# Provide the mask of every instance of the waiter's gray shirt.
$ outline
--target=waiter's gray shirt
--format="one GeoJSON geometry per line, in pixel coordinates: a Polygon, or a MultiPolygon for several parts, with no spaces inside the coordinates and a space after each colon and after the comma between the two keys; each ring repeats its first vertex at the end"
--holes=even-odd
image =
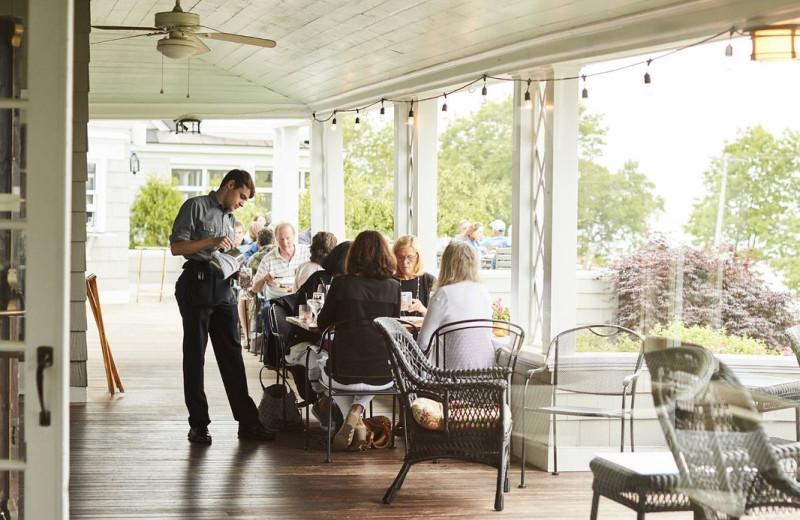
{"type": "MultiPolygon", "coordinates": [[[[183,203],[173,224],[172,232],[169,238],[170,244],[190,240],[199,240],[214,237],[226,236],[233,242],[235,237],[234,226],[235,219],[232,212],[226,211],[216,197],[216,193],[213,189],[208,195],[189,198],[183,203]]],[[[188,259],[203,262],[209,262],[214,248],[209,248],[184,257],[188,259]]]]}

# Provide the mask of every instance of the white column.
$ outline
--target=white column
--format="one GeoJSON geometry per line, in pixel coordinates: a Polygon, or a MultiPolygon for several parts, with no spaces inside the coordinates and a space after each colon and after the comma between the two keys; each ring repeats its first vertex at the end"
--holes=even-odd
{"type": "Polygon", "coordinates": [[[413,127],[413,139],[411,169],[411,191],[410,195],[411,207],[410,217],[411,223],[411,232],[418,237],[423,261],[429,272],[435,272],[436,263],[437,231],[438,145],[438,103],[436,99],[415,103],[415,123],[413,127]]]}
{"type": "MultiPolygon", "coordinates": [[[[555,81],[553,93],[552,130],[552,153],[548,154],[552,159],[552,209],[550,232],[551,239],[549,252],[551,269],[550,280],[552,285],[549,324],[551,336],[576,326],[577,215],[578,207],[578,139],[579,111],[578,80],[555,81]]],[[[576,66],[554,66],[555,77],[573,77],[579,74],[580,68],[576,66]]]]}
{"type": "Polygon", "coordinates": [[[273,197],[272,218],[273,222],[290,222],[296,229],[298,221],[298,186],[299,164],[299,134],[298,127],[289,127],[276,128],[273,146],[274,153],[273,168],[273,187],[274,193],[273,197]]]}
{"type": "MultiPolygon", "coordinates": [[[[411,202],[413,167],[412,163],[413,159],[412,147],[414,140],[414,130],[407,125],[408,114],[412,103],[394,103],[394,141],[395,175],[394,214],[394,239],[412,233],[411,212],[412,202],[411,202]]],[[[414,104],[415,112],[418,107],[414,104]]]]}
{"type": "Polygon", "coordinates": [[[343,143],[341,130],[332,131],[329,124],[315,121],[312,123],[311,148],[311,188],[311,222],[312,234],[322,230],[331,232],[341,241],[345,239],[344,186],[343,161],[343,143]]]}
{"type": "MultiPolygon", "coordinates": [[[[536,345],[540,344],[541,338],[537,336],[540,332],[536,326],[538,307],[534,281],[535,275],[536,235],[534,231],[537,217],[534,190],[534,175],[533,156],[535,145],[533,137],[533,111],[520,109],[526,87],[519,83],[515,83],[513,105],[512,150],[512,212],[511,233],[512,245],[511,294],[510,305],[515,317],[514,321],[526,331],[526,342],[536,345]]],[[[530,92],[534,97],[537,92],[530,92]]]]}

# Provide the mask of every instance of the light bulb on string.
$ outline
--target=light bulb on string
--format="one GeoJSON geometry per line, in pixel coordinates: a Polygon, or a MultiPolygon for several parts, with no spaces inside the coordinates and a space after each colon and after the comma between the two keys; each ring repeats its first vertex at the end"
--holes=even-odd
{"type": "Polygon", "coordinates": [[[385,115],[384,100],[385,99],[381,99],[381,102],[380,115],[385,115]]]}
{"type": "Polygon", "coordinates": [[[359,111],[357,108],[356,112],[356,116],[354,125],[354,129],[358,131],[361,129],[360,119],[359,115],[359,111]]]}
{"type": "Polygon", "coordinates": [[[644,76],[644,90],[645,94],[650,95],[653,93],[653,87],[652,80],[651,76],[649,72],[649,67],[653,59],[647,59],[647,68],[646,72],[644,76]]]}
{"type": "Polygon", "coordinates": [[[581,77],[583,81],[583,85],[584,87],[581,94],[582,99],[588,99],[589,97],[588,89],[586,86],[586,77],[587,76],[583,75],[581,77]]]}
{"type": "Polygon", "coordinates": [[[408,114],[407,125],[409,126],[413,126],[414,124],[414,116],[413,105],[413,101],[411,101],[411,106],[408,114]]]}
{"type": "Polygon", "coordinates": [[[485,74],[483,78],[484,82],[481,93],[482,97],[482,103],[484,106],[488,104],[488,91],[486,83],[487,78],[485,74]]]}
{"type": "Polygon", "coordinates": [[[336,115],[335,111],[334,113],[331,124],[331,131],[336,131],[337,127],[337,122],[336,115]]]}
{"type": "Polygon", "coordinates": [[[524,98],[522,108],[526,110],[531,110],[533,105],[532,104],[530,89],[531,80],[529,78],[527,81],[527,88],[524,94],[524,98]]]}
{"type": "Polygon", "coordinates": [[[726,46],[725,53],[725,57],[723,61],[723,66],[724,70],[732,70],[734,65],[733,56],[732,37],[734,32],[733,28],[730,32],[728,45],[726,46]]]}

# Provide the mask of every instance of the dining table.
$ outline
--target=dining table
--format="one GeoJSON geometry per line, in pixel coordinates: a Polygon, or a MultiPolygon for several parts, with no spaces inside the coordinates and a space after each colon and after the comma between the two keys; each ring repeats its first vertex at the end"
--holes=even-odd
{"type": "MultiPolygon", "coordinates": [[[[319,329],[315,320],[305,320],[295,316],[287,316],[286,321],[307,331],[314,332],[319,332],[319,329]]],[[[421,326],[424,318],[416,316],[403,316],[398,318],[404,325],[408,329],[412,331],[418,330],[421,326]]]]}

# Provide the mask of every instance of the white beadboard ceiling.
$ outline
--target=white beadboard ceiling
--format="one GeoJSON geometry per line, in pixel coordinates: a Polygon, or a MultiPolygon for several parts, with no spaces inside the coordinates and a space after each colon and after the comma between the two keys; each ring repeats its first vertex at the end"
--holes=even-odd
{"type": "MultiPolygon", "coordinates": [[[[201,24],[221,31],[277,40],[276,48],[262,48],[219,41],[204,40],[212,52],[183,60],[162,59],[155,47],[159,36],[144,36],[103,43],[99,42],[136,33],[92,29],[90,37],[90,115],[94,118],[172,118],[189,113],[205,118],[262,118],[300,116],[352,106],[384,97],[400,98],[458,83],[485,74],[511,74],[565,61],[589,61],[605,55],[706,36],[734,26],[745,27],[800,18],[800,2],[794,0],[408,0],[183,0],[182,9],[199,14],[201,24]]],[[[92,25],[153,26],[155,13],[173,9],[172,0],[91,0],[92,25]]]]}

